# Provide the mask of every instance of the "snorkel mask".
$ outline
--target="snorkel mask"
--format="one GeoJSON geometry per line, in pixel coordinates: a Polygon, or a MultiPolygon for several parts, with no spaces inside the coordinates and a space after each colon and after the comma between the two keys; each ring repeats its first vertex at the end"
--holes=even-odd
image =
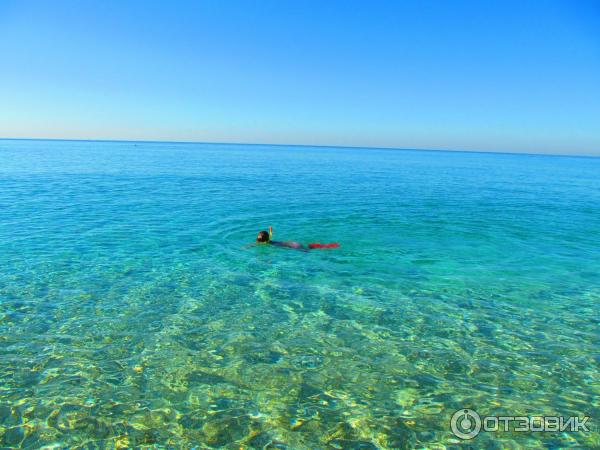
{"type": "Polygon", "coordinates": [[[268,237],[267,238],[267,233],[268,232],[264,231],[259,232],[257,239],[258,244],[259,243],[264,244],[268,243],[271,239],[273,235],[272,227],[269,227],[268,237]]]}

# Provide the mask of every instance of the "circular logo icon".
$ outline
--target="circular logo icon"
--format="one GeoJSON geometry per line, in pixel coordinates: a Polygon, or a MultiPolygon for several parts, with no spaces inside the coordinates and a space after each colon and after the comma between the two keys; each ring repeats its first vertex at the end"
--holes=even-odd
{"type": "Polygon", "coordinates": [[[478,413],[470,409],[462,409],[455,412],[450,421],[452,433],[457,437],[464,440],[468,440],[472,439],[478,435],[481,429],[481,419],[478,413]]]}

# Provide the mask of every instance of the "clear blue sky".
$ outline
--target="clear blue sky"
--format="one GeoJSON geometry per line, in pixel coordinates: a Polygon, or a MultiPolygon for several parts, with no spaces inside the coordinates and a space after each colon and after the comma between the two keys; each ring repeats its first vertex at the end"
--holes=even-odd
{"type": "Polygon", "coordinates": [[[226,1],[52,1],[0,0],[0,137],[171,140],[280,143],[600,154],[600,1],[305,1],[270,0],[226,1]]]}

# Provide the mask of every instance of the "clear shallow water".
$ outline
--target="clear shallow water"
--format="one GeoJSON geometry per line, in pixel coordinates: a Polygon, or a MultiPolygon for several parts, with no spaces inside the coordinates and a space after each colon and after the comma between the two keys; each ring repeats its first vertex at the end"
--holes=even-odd
{"type": "Polygon", "coordinates": [[[449,428],[451,414],[468,406],[483,415],[589,415],[596,430],[589,433],[483,433],[469,444],[478,448],[546,448],[599,446],[600,390],[600,159],[517,155],[232,145],[35,141],[0,141],[0,447],[112,447],[345,448],[441,448],[459,445],[449,428]],[[270,224],[278,239],[342,243],[341,249],[304,252],[276,248],[241,248],[270,224]]]}

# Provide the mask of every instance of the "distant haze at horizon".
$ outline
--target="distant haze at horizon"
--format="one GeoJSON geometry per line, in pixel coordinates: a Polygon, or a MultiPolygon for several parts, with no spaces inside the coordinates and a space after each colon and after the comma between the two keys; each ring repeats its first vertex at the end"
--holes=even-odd
{"type": "Polygon", "coordinates": [[[498,4],[477,2],[399,4],[392,2],[279,3],[275,1],[204,3],[182,1],[153,6],[142,2],[79,2],[7,1],[0,3],[0,51],[4,68],[0,72],[0,138],[167,141],[367,147],[587,155],[600,155],[600,6],[593,1],[503,2],[498,4]]]}
{"type": "Polygon", "coordinates": [[[129,139],[125,138],[121,139],[101,138],[62,138],[64,137],[50,138],[12,137],[0,137],[0,144],[4,141],[22,141],[55,142],[59,141],[70,142],[95,142],[100,143],[105,142],[141,144],[189,144],[227,146],[246,146],[253,147],[257,146],[290,148],[291,147],[320,148],[358,149],[373,150],[407,151],[428,152],[438,152],[506,154],[543,156],[582,157],[600,157],[600,153],[569,153],[538,152],[511,150],[483,149],[439,148],[407,147],[360,145],[311,144],[256,142],[212,141],[184,140],[146,139],[129,139]]]}

